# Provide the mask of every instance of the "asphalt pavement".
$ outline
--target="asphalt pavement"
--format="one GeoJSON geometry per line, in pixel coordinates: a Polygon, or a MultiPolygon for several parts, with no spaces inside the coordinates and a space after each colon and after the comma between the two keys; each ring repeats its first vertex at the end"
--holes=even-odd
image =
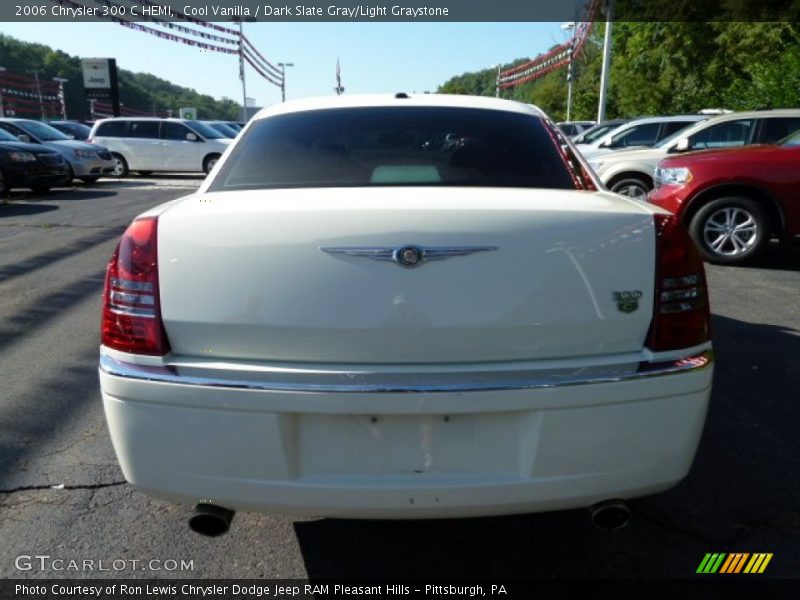
{"type": "Polygon", "coordinates": [[[16,193],[0,210],[0,577],[88,577],[297,578],[549,578],[578,577],[691,578],[706,552],[774,552],[765,577],[800,576],[800,434],[800,249],[773,248],[757,265],[739,268],[708,267],[717,363],[710,412],[694,468],[684,482],[666,493],[629,502],[635,516],[626,528],[611,533],[593,528],[584,510],[499,518],[439,521],[352,521],[328,519],[293,519],[267,514],[237,513],[229,534],[212,540],[192,533],[186,525],[192,508],[150,499],[126,484],[118,467],[105,424],[96,373],[101,295],[105,265],[122,231],[136,213],[193,191],[202,180],[189,176],[165,176],[111,181],[54,192],[42,199],[16,193]],[[70,569],[69,559],[81,560],[81,570],[70,569]]]}

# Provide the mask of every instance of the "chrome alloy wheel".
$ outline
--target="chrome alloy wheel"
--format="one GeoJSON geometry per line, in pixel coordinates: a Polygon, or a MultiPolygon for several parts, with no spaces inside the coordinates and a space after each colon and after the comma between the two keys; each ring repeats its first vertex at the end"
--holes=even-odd
{"type": "Polygon", "coordinates": [[[114,157],[114,166],[113,170],[111,174],[114,177],[122,177],[125,171],[125,167],[122,160],[118,157],[114,157]]]}
{"type": "Polygon", "coordinates": [[[711,214],[703,226],[703,235],[704,241],[708,248],[717,254],[725,256],[738,256],[749,252],[756,243],[759,237],[758,224],[753,215],[745,209],[738,207],[725,207],[711,214]]]}
{"type": "Polygon", "coordinates": [[[618,193],[624,196],[636,198],[641,198],[645,196],[647,192],[642,186],[638,185],[628,185],[619,189],[618,193]]]}
{"type": "Polygon", "coordinates": [[[637,199],[643,199],[649,191],[649,187],[647,183],[637,178],[633,178],[629,177],[616,182],[609,188],[614,192],[620,195],[637,199]]]}

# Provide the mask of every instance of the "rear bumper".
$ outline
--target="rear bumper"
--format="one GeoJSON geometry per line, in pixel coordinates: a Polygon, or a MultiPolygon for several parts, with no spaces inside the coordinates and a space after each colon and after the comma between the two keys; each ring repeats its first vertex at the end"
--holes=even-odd
{"type": "Polygon", "coordinates": [[[712,354],[701,350],[685,360],[586,366],[568,375],[566,367],[533,370],[415,373],[407,375],[288,369],[234,369],[223,365],[175,363],[166,367],[137,365],[104,352],[99,370],[104,405],[114,446],[126,478],[144,491],[171,500],[192,503],[205,501],[231,508],[306,515],[370,518],[431,518],[510,514],[584,506],[610,498],[625,498],[661,491],[681,480],[690,469],[703,426],[712,378],[712,354]]]}

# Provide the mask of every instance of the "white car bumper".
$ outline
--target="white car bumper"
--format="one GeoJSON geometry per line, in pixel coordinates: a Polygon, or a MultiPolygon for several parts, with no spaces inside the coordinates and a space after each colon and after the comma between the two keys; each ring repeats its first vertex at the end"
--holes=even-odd
{"type": "Polygon", "coordinates": [[[654,362],[631,361],[631,356],[613,365],[551,366],[546,369],[482,367],[465,370],[404,372],[400,367],[381,372],[271,368],[192,361],[146,366],[125,360],[126,355],[102,349],[100,377],[104,405],[113,443],[126,479],[147,493],[174,501],[207,502],[230,508],[302,515],[368,518],[435,518],[511,514],[578,507],[613,498],[628,498],[665,490],[683,478],[689,471],[701,433],[711,388],[713,356],[709,348],[698,350],[689,359],[654,362]]]}

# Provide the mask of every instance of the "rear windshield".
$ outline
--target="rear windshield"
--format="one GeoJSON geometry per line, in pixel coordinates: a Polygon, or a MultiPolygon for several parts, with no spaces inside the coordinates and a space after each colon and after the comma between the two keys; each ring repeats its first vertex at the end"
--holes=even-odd
{"type": "Polygon", "coordinates": [[[210,191],[305,187],[446,186],[524,187],[574,189],[575,185],[554,141],[540,118],[531,115],[489,110],[435,107],[382,107],[309,111],[271,117],[254,123],[235,147],[210,186],[210,191]]]}

